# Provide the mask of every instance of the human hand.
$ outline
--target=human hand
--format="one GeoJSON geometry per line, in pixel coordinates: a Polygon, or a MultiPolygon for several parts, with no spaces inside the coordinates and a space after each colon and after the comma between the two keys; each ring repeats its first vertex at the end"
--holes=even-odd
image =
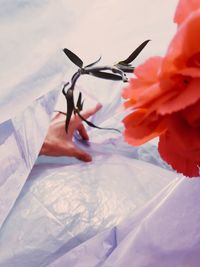
{"type": "MultiPolygon", "coordinates": [[[[75,131],[78,131],[83,140],[89,140],[89,137],[85,128],[81,120],[78,115],[73,116],[69,123],[68,133],[66,133],[65,128],[65,121],[66,115],[62,114],[63,113],[58,113],[52,120],[46,137],[43,144],[39,155],[53,156],[57,157],[61,156],[65,156],[74,157],[78,159],[89,163],[92,159],[91,155],[76,146],[73,141],[73,136],[75,131]]],[[[97,104],[96,107],[89,109],[80,113],[86,119],[95,114],[102,106],[99,104],[97,104]]]]}

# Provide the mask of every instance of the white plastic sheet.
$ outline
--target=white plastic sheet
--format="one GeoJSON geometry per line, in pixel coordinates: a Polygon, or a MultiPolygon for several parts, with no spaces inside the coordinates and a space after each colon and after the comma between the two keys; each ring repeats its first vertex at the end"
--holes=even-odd
{"type": "Polygon", "coordinates": [[[1,266],[43,266],[100,232],[112,226],[113,227],[117,225],[126,218],[134,214],[135,210],[142,206],[153,197],[164,187],[178,177],[172,172],[142,161],[119,155],[113,155],[112,151],[107,151],[107,155],[94,155],[93,163],[89,164],[77,163],[71,166],[65,166],[65,163],[38,163],[34,168],[11,214],[4,225],[1,232],[0,239],[0,249],[1,266]],[[6,248],[3,244],[7,244],[6,248]]]}
{"type": "Polygon", "coordinates": [[[58,259],[48,266],[51,267],[75,266],[82,267],[86,266],[105,267],[115,266],[119,267],[130,266],[145,267],[149,266],[162,267],[177,266],[198,267],[200,262],[199,229],[199,224],[200,212],[197,204],[199,201],[199,179],[190,180],[184,179],[175,179],[164,188],[155,198],[133,215],[133,217],[127,220],[116,227],[110,229],[96,236],[58,259]]]}
{"type": "Polygon", "coordinates": [[[27,178],[38,156],[39,151],[48,130],[49,123],[58,94],[56,89],[45,96],[35,100],[33,104],[26,108],[22,114],[1,124],[0,125],[1,132],[0,145],[0,155],[1,153],[0,161],[1,165],[0,188],[0,230],[4,221],[8,215],[26,181],[27,178]]]}

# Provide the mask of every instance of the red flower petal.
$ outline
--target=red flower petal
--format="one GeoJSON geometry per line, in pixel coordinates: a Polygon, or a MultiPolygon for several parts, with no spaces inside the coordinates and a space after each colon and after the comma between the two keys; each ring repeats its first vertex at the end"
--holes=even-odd
{"type": "Polygon", "coordinates": [[[198,166],[200,165],[200,159],[197,161],[191,158],[187,158],[183,152],[183,151],[177,149],[176,142],[172,134],[171,136],[168,131],[166,133],[160,136],[160,138],[158,148],[160,154],[164,161],[165,161],[173,167],[177,172],[182,173],[186,176],[191,177],[195,177],[199,176],[199,170],[198,166]]]}
{"type": "Polygon", "coordinates": [[[198,0],[180,0],[177,7],[175,14],[174,21],[175,23],[180,24],[189,16],[196,10],[200,8],[200,1],[198,0]]]}
{"type": "MultiPolygon", "coordinates": [[[[142,64],[135,69],[135,74],[137,78],[131,79],[127,88],[124,89],[122,93],[122,97],[126,99],[132,100],[132,104],[137,102],[137,106],[145,105],[161,94],[160,89],[157,82],[161,64],[162,62],[162,58],[160,57],[153,57],[148,60],[143,64],[142,64]]],[[[125,102],[125,107],[130,107],[131,102],[129,100],[127,104],[125,102]]]]}
{"type": "Polygon", "coordinates": [[[139,110],[130,114],[126,117],[125,117],[123,121],[125,128],[125,130],[123,134],[125,138],[125,139],[128,143],[133,145],[136,146],[140,145],[158,136],[165,131],[166,128],[164,120],[158,119],[157,120],[156,115],[152,115],[151,117],[145,118],[145,110],[139,110]]]}
{"type": "Polygon", "coordinates": [[[173,139],[174,145],[174,149],[181,152],[186,158],[189,158],[198,161],[200,160],[200,141],[199,143],[200,137],[200,129],[193,128],[189,125],[182,112],[179,112],[169,116],[167,122],[168,132],[170,132],[171,139],[172,137],[173,139]]]}
{"type": "Polygon", "coordinates": [[[160,89],[159,84],[154,83],[156,84],[151,85],[142,90],[136,90],[132,92],[132,97],[136,102],[135,106],[138,107],[144,106],[148,104],[149,102],[154,101],[155,98],[159,97],[162,93],[160,89]]]}
{"type": "Polygon", "coordinates": [[[200,78],[200,69],[198,68],[192,67],[190,68],[185,68],[177,71],[177,74],[180,74],[184,76],[188,76],[192,78],[200,78]]]}
{"type": "Polygon", "coordinates": [[[142,64],[135,68],[134,73],[139,79],[143,79],[146,83],[153,83],[157,81],[159,74],[160,69],[162,62],[162,57],[156,56],[154,57],[152,57],[147,60],[142,64]]]}
{"type": "Polygon", "coordinates": [[[136,101],[132,99],[130,100],[129,100],[125,102],[124,103],[124,108],[127,109],[132,107],[133,109],[136,102],[136,101]]]}
{"type": "Polygon", "coordinates": [[[149,86],[149,84],[147,84],[144,80],[136,79],[130,79],[128,86],[122,91],[122,97],[126,99],[133,98],[135,98],[136,95],[139,94],[149,86]]]}
{"type": "Polygon", "coordinates": [[[177,96],[175,97],[174,97],[161,105],[158,109],[158,114],[164,115],[173,113],[174,112],[181,110],[197,102],[200,98],[200,79],[192,79],[185,89],[182,90],[182,92],[177,92],[177,96]]]}
{"type": "MultiPolygon", "coordinates": [[[[198,57],[200,50],[199,42],[200,24],[200,9],[193,14],[193,15],[186,19],[177,32],[170,44],[166,55],[164,59],[163,60],[162,71],[162,76],[166,78],[170,75],[187,67],[191,67],[190,61],[193,56],[198,57]]],[[[196,64],[193,66],[196,67],[196,64]]]]}
{"type": "Polygon", "coordinates": [[[199,101],[195,104],[190,106],[182,111],[182,113],[184,117],[190,126],[196,128],[200,128],[200,101],[199,101]]]}

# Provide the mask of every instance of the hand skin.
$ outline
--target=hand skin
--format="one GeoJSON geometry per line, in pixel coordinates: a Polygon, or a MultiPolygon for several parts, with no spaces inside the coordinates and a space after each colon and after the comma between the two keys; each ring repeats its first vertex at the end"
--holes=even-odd
{"type": "MultiPolygon", "coordinates": [[[[65,156],[74,157],[82,161],[87,162],[93,161],[91,155],[76,146],[73,142],[73,136],[75,131],[78,131],[83,140],[89,140],[89,137],[85,128],[81,120],[78,115],[72,117],[68,129],[68,133],[65,132],[65,120],[66,116],[61,113],[57,113],[55,117],[52,120],[48,132],[41,149],[39,155],[54,156],[54,157],[65,156]]],[[[96,107],[87,110],[82,112],[81,115],[86,119],[93,115],[102,107],[101,104],[97,104],[96,107]]]]}

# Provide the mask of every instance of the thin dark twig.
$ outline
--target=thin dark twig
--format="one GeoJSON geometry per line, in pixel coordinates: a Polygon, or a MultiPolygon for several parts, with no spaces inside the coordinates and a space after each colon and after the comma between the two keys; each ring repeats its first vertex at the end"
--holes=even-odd
{"type": "Polygon", "coordinates": [[[79,94],[79,98],[75,107],[74,100],[74,92],[76,83],[82,75],[91,75],[100,78],[112,80],[120,80],[124,82],[128,81],[126,74],[134,71],[134,67],[129,64],[137,57],[147,44],[150,40],[147,40],[137,47],[130,56],[126,59],[121,61],[113,66],[103,66],[93,67],[100,61],[101,57],[94,62],[84,67],[83,66],[83,61],[74,53],[67,48],[63,49],[64,52],[67,56],[75,65],[79,67],[79,68],[74,74],[71,79],[71,81],[64,84],[62,91],[66,99],[67,107],[65,127],[66,133],[68,130],[69,124],[73,113],[78,114],[81,119],[86,122],[89,126],[100,129],[112,130],[119,131],[118,129],[110,128],[102,128],[97,126],[84,118],[80,113],[83,107],[82,94],[79,94]]]}

